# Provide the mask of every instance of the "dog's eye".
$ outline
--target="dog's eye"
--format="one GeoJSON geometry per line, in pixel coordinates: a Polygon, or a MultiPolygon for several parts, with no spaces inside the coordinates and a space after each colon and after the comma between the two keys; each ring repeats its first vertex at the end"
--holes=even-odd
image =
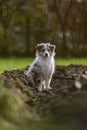
{"type": "Polygon", "coordinates": [[[41,49],[37,50],[40,52],[41,52],[41,49]]]}
{"type": "Polygon", "coordinates": [[[48,49],[48,53],[50,50],[51,49],[48,49]]]}
{"type": "Polygon", "coordinates": [[[53,48],[52,47],[50,48],[51,52],[53,52],[53,48]]]}
{"type": "Polygon", "coordinates": [[[44,49],[40,50],[43,52],[46,50],[44,49]]]}

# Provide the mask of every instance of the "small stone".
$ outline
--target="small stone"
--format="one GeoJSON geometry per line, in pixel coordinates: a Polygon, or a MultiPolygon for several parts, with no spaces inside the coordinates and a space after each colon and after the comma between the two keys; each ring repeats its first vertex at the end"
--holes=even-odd
{"type": "Polygon", "coordinates": [[[80,82],[81,81],[76,80],[74,84],[76,85],[74,86],[78,89],[81,89],[82,85],[80,82]]]}
{"type": "Polygon", "coordinates": [[[87,75],[83,74],[82,77],[85,79],[87,79],[87,75]]]}
{"type": "Polygon", "coordinates": [[[87,74],[87,69],[85,72],[86,76],[87,74]]]}

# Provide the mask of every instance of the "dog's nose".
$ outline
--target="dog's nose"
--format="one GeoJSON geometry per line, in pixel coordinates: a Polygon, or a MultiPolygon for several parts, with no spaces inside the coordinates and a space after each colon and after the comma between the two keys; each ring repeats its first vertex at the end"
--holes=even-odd
{"type": "Polygon", "coordinates": [[[45,53],[46,58],[48,55],[48,53],[45,53]]]}

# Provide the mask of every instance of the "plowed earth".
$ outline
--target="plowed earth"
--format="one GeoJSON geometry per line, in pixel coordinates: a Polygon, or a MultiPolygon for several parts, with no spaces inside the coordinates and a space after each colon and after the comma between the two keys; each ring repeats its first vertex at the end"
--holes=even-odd
{"type": "MultiPolygon", "coordinates": [[[[75,65],[71,65],[67,66],[56,66],[55,72],[52,79],[51,86],[52,89],[49,91],[38,92],[36,88],[31,87],[28,82],[27,78],[25,74],[27,68],[22,70],[18,70],[6,71],[2,74],[5,86],[7,86],[9,89],[14,87],[16,89],[21,91],[21,97],[25,103],[26,104],[32,108],[43,121],[46,121],[50,123],[50,124],[54,123],[56,127],[55,129],[63,130],[63,128],[59,125],[61,124],[65,124],[66,128],[64,128],[65,129],[79,130],[83,130],[87,129],[87,66],[75,65]]],[[[50,130],[53,128],[51,126],[51,128],[49,127],[50,130]]]]}

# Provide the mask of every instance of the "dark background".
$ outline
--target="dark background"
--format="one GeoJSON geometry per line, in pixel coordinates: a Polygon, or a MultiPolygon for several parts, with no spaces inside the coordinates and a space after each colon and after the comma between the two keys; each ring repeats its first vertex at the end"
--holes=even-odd
{"type": "Polygon", "coordinates": [[[87,1],[85,0],[0,0],[0,57],[4,57],[19,56],[17,57],[33,56],[35,52],[34,53],[35,46],[37,43],[46,42],[50,42],[56,45],[57,46],[56,55],[62,57],[87,57],[87,1]]]}

